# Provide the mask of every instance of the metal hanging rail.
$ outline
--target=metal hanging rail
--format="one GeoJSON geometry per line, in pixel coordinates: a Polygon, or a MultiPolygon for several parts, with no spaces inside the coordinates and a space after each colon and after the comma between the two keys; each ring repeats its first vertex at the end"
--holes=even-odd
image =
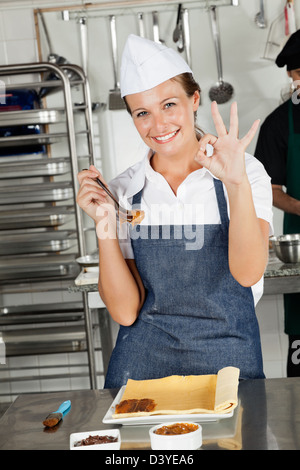
{"type": "MultiPolygon", "coordinates": [[[[127,10],[131,12],[139,11],[142,7],[143,9],[147,8],[152,9],[153,7],[158,8],[162,11],[169,11],[170,9],[178,6],[178,1],[174,0],[158,0],[154,1],[144,0],[125,0],[123,1],[96,3],[87,2],[82,5],[75,5],[44,8],[40,8],[40,11],[45,12],[52,12],[59,11],[64,12],[69,11],[70,13],[75,12],[82,14],[88,13],[90,11],[102,11],[104,15],[107,15],[107,11],[112,11],[121,10],[125,12],[127,10]]],[[[211,6],[239,6],[239,0],[190,0],[184,3],[184,7],[191,9],[207,9],[211,6]]],[[[68,15],[64,14],[65,18],[68,15]]]]}

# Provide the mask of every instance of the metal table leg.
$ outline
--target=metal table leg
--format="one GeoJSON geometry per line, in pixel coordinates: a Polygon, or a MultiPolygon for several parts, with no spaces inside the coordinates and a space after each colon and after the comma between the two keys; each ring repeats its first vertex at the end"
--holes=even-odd
{"type": "Polygon", "coordinates": [[[86,332],[87,348],[89,364],[90,384],[91,389],[93,390],[97,389],[97,378],[96,374],[95,355],[93,336],[92,318],[91,311],[88,305],[88,299],[87,292],[83,292],[83,298],[85,317],[85,324],[86,332]]]}
{"type": "Polygon", "coordinates": [[[101,347],[102,351],[102,356],[104,372],[104,377],[106,374],[109,362],[113,347],[112,338],[110,316],[106,308],[98,308],[97,311],[100,330],[101,347]]]}

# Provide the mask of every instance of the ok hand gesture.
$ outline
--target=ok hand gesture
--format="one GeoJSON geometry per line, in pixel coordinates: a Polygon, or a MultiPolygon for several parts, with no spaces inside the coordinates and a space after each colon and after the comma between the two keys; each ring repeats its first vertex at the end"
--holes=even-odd
{"type": "Polygon", "coordinates": [[[245,151],[252,140],[259,126],[259,120],[255,121],[245,136],[241,139],[238,138],[238,122],[237,105],[235,102],[231,105],[230,118],[230,125],[228,133],[218,109],[217,103],[213,102],[211,106],[212,115],[217,133],[217,137],[211,134],[207,134],[202,137],[199,142],[199,149],[195,157],[195,160],[210,171],[213,175],[219,179],[226,185],[231,184],[238,185],[243,181],[246,175],[245,162],[245,151]],[[206,153],[206,145],[211,144],[214,150],[212,156],[208,157],[206,153]]]}

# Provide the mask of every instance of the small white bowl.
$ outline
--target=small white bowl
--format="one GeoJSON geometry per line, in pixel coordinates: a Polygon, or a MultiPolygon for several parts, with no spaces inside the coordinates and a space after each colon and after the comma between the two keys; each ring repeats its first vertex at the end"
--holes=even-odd
{"type": "Polygon", "coordinates": [[[182,422],[177,421],[173,422],[168,422],[154,426],[149,430],[151,445],[152,450],[195,450],[201,447],[202,443],[202,428],[200,424],[192,422],[186,421],[182,422]],[[192,424],[198,427],[196,430],[185,434],[169,435],[156,434],[155,432],[158,428],[171,425],[176,424],[192,424]]]}
{"type": "Polygon", "coordinates": [[[121,445],[121,441],[119,429],[109,429],[105,430],[93,431],[88,432],[72,433],[70,436],[70,450],[119,450],[121,445]],[[96,435],[103,436],[110,436],[117,437],[117,441],[115,442],[82,446],[75,447],[76,443],[91,436],[98,436],[96,435]]]}

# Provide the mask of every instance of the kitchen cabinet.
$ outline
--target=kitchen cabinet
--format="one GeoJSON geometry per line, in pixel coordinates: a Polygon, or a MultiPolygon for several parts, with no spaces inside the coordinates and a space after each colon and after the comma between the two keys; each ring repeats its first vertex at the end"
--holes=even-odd
{"type": "MultiPolygon", "coordinates": [[[[76,203],[78,171],[94,162],[93,145],[92,114],[87,77],[80,67],[73,65],[60,66],[43,63],[18,64],[0,67],[0,77],[3,84],[8,77],[5,87],[6,98],[29,91],[36,96],[35,109],[22,109],[17,105],[0,108],[0,171],[0,294],[32,292],[67,291],[68,285],[80,273],[76,258],[86,254],[86,246],[96,248],[95,228],[85,225],[84,216],[76,203]],[[49,107],[48,96],[56,96],[60,107],[49,107]],[[21,131],[25,128],[29,131],[26,135],[21,131]],[[79,104],[74,103],[75,99],[80,99],[79,104]],[[8,83],[13,78],[13,84],[8,83]]],[[[80,301],[57,303],[54,294],[52,302],[38,303],[28,306],[6,305],[0,309],[0,335],[5,345],[7,357],[84,351],[88,351],[88,366],[91,389],[96,387],[96,372],[94,354],[94,337],[99,328],[93,325],[85,292],[80,301]]],[[[57,374],[58,368],[54,368],[53,379],[57,374]]]]}

